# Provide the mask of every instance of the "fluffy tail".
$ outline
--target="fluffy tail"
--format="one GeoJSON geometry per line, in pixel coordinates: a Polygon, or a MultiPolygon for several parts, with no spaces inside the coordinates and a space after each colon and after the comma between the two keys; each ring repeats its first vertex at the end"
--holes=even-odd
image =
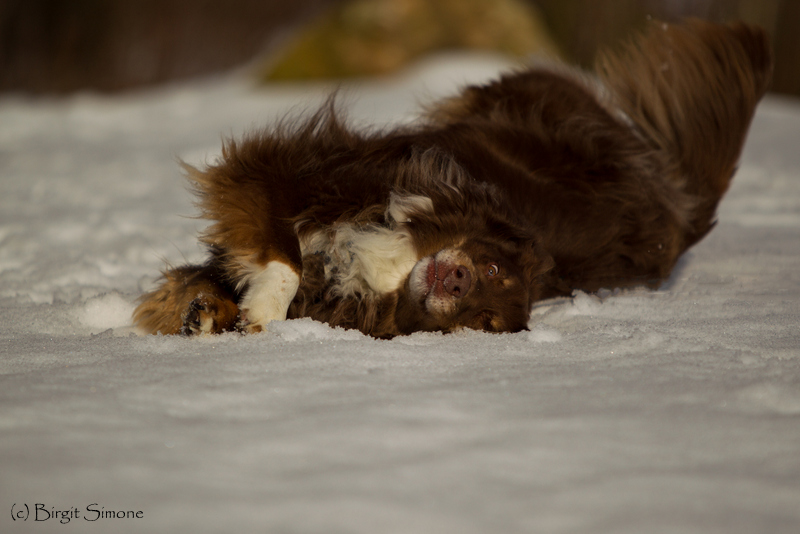
{"type": "Polygon", "coordinates": [[[681,26],[654,22],[647,32],[621,51],[606,53],[598,58],[596,70],[612,93],[616,105],[630,118],[647,141],[674,165],[674,178],[697,203],[690,220],[691,228],[685,246],[693,244],[711,230],[718,202],[727,189],[735,170],[756,105],[765,92],[771,77],[773,62],[768,36],[762,29],[744,24],[720,25],[691,19],[681,26]]]}

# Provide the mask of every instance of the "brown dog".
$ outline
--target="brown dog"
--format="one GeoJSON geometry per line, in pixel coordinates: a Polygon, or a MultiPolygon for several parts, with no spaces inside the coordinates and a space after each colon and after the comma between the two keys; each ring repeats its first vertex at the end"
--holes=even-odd
{"type": "Polygon", "coordinates": [[[201,238],[211,253],[207,264],[169,269],[160,287],[144,296],[133,318],[142,329],[154,333],[213,333],[236,329],[254,332],[273,319],[309,317],[378,337],[466,327],[497,332],[525,330],[533,301],[582,290],[658,283],[667,277],[681,254],[711,230],[716,208],[731,179],[756,105],[766,89],[773,64],[765,32],[739,23],[728,26],[692,21],[680,26],[654,23],[646,34],[619,52],[599,56],[596,77],[562,67],[524,70],[484,86],[474,86],[433,108],[424,124],[377,134],[356,133],[340,123],[330,104],[302,124],[227,142],[218,163],[202,171],[187,167],[205,217],[214,221],[201,238]]]}

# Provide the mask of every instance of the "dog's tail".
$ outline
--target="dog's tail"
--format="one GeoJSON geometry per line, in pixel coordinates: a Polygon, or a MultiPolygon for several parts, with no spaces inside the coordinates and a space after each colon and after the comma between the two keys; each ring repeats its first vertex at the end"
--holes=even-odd
{"type": "Polygon", "coordinates": [[[673,175],[685,192],[695,199],[686,247],[700,239],[711,229],[718,202],[727,189],[735,170],[756,105],[765,92],[771,77],[773,62],[768,36],[762,29],[744,24],[720,25],[698,20],[691,20],[678,26],[654,21],[647,32],[620,51],[598,56],[597,71],[618,107],[627,115],[647,142],[675,166],[673,175]]]}

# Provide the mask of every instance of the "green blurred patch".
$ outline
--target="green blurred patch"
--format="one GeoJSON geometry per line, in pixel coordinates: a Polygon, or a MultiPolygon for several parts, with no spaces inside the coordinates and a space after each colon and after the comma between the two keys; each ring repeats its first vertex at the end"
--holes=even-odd
{"type": "Polygon", "coordinates": [[[560,53],[547,31],[537,10],[530,4],[519,0],[352,0],[339,6],[304,30],[280,53],[266,62],[259,75],[263,81],[332,78],[387,74],[402,68],[426,53],[438,50],[455,49],[490,50],[522,58],[535,53],[559,58],[560,53]]]}

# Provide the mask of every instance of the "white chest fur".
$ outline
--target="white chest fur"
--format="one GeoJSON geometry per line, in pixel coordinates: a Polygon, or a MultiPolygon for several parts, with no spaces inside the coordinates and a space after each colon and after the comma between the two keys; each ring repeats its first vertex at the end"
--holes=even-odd
{"type": "Polygon", "coordinates": [[[372,293],[383,294],[393,291],[402,285],[419,258],[405,224],[414,212],[433,210],[431,200],[423,196],[406,196],[392,195],[386,214],[388,225],[357,225],[350,223],[341,223],[313,233],[301,242],[302,254],[323,254],[326,280],[330,282],[335,293],[345,297],[372,293]]]}

